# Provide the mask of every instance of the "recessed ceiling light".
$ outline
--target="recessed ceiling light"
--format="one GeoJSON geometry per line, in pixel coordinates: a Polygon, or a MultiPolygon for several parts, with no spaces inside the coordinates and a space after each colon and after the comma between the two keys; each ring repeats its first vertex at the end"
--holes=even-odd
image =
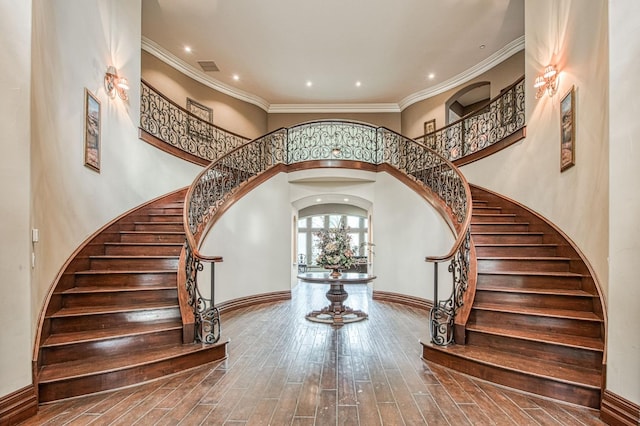
{"type": "Polygon", "coordinates": [[[344,201],[347,202],[349,201],[349,198],[344,198],[344,201]]]}
{"type": "Polygon", "coordinates": [[[306,84],[307,87],[312,87],[313,83],[311,81],[307,81],[306,84]]]}
{"type": "Polygon", "coordinates": [[[234,81],[239,81],[240,78],[238,74],[233,74],[233,76],[232,77],[234,81]]]}
{"type": "Polygon", "coordinates": [[[479,46],[480,49],[484,49],[486,47],[485,44],[483,44],[479,46]]]}
{"type": "Polygon", "coordinates": [[[192,48],[189,46],[185,46],[184,49],[185,52],[190,53],[192,52],[192,48]]]}
{"type": "Polygon", "coordinates": [[[434,73],[430,73],[429,75],[428,73],[428,77],[429,79],[433,79],[435,78],[435,74],[434,73]]]}
{"type": "Polygon", "coordinates": [[[355,85],[357,86],[355,87],[360,87],[361,86],[361,82],[360,81],[356,81],[355,85]]]}
{"type": "Polygon", "coordinates": [[[321,198],[317,198],[316,201],[316,202],[320,202],[323,200],[321,198]]]}

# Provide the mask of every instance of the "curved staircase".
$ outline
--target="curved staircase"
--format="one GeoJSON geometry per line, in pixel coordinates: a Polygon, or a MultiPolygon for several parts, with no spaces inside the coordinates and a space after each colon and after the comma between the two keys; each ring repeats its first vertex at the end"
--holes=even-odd
{"type": "Polygon", "coordinates": [[[53,401],[137,384],[191,368],[226,357],[226,345],[183,344],[183,329],[178,298],[177,275],[179,255],[185,240],[182,218],[183,203],[186,189],[147,204],[122,217],[105,228],[80,249],[67,265],[50,297],[43,319],[35,365],[40,403],[53,401]]]}
{"type": "Polygon", "coordinates": [[[603,380],[604,316],[598,290],[588,267],[562,234],[536,214],[496,194],[476,187],[472,187],[473,206],[471,232],[477,255],[478,278],[475,297],[466,327],[466,343],[442,347],[423,342],[423,358],[489,381],[567,402],[595,408],[600,407],[600,393],[603,380]]]}

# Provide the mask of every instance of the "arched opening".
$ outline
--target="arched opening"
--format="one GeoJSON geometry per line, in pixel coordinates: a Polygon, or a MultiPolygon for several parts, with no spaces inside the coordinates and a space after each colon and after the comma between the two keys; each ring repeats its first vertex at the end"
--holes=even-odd
{"type": "Polygon", "coordinates": [[[461,89],[448,99],[445,104],[445,115],[446,121],[445,126],[458,120],[472,112],[479,110],[489,103],[491,96],[491,89],[490,82],[485,81],[471,84],[461,89]]]}

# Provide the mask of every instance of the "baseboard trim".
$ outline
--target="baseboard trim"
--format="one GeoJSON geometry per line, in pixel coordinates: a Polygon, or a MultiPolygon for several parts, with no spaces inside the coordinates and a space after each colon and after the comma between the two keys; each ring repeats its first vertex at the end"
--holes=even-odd
{"type": "Polygon", "coordinates": [[[266,303],[272,303],[291,299],[291,293],[290,289],[285,291],[258,294],[249,296],[231,300],[221,303],[217,307],[220,313],[227,313],[236,310],[250,307],[254,305],[266,303]]]}
{"type": "Polygon", "coordinates": [[[600,419],[611,426],[635,426],[640,425],[640,405],[634,403],[608,390],[605,390],[602,397],[600,413],[600,419]]]}
{"type": "Polygon", "coordinates": [[[379,301],[396,303],[405,305],[413,307],[418,309],[425,310],[430,310],[433,305],[432,301],[418,297],[401,294],[392,292],[380,291],[374,290],[372,298],[379,301]]]}
{"type": "Polygon", "coordinates": [[[0,398],[0,426],[7,426],[17,424],[37,414],[38,404],[35,386],[32,384],[0,398]]]}

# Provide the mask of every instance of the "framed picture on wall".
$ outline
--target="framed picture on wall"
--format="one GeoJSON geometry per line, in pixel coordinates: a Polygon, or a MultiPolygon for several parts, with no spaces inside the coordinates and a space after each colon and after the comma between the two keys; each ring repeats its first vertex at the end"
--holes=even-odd
{"type": "Polygon", "coordinates": [[[435,118],[424,122],[424,142],[426,146],[433,149],[435,143],[435,139],[434,135],[426,136],[436,131],[436,120],[435,118]]]}
{"type": "Polygon", "coordinates": [[[570,90],[564,95],[560,102],[561,126],[561,153],[560,160],[561,172],[571,167],[575,164],[575,88],[573,85],[570,90]]]}
{"type": "Polygon", "coordinates": [[[85,88],[84,117],[84,161],[86,166],[100,173],[101,125],[101,106],[100,102],[89,90],[85,88]]]}
{"type": "Polygon", "coordinates": [[[204,121],[211,123],[213,122],[213,111],[210,107],[205,106],[190,98],[187,98],[187,110],[192,114],[204,121]]]}

